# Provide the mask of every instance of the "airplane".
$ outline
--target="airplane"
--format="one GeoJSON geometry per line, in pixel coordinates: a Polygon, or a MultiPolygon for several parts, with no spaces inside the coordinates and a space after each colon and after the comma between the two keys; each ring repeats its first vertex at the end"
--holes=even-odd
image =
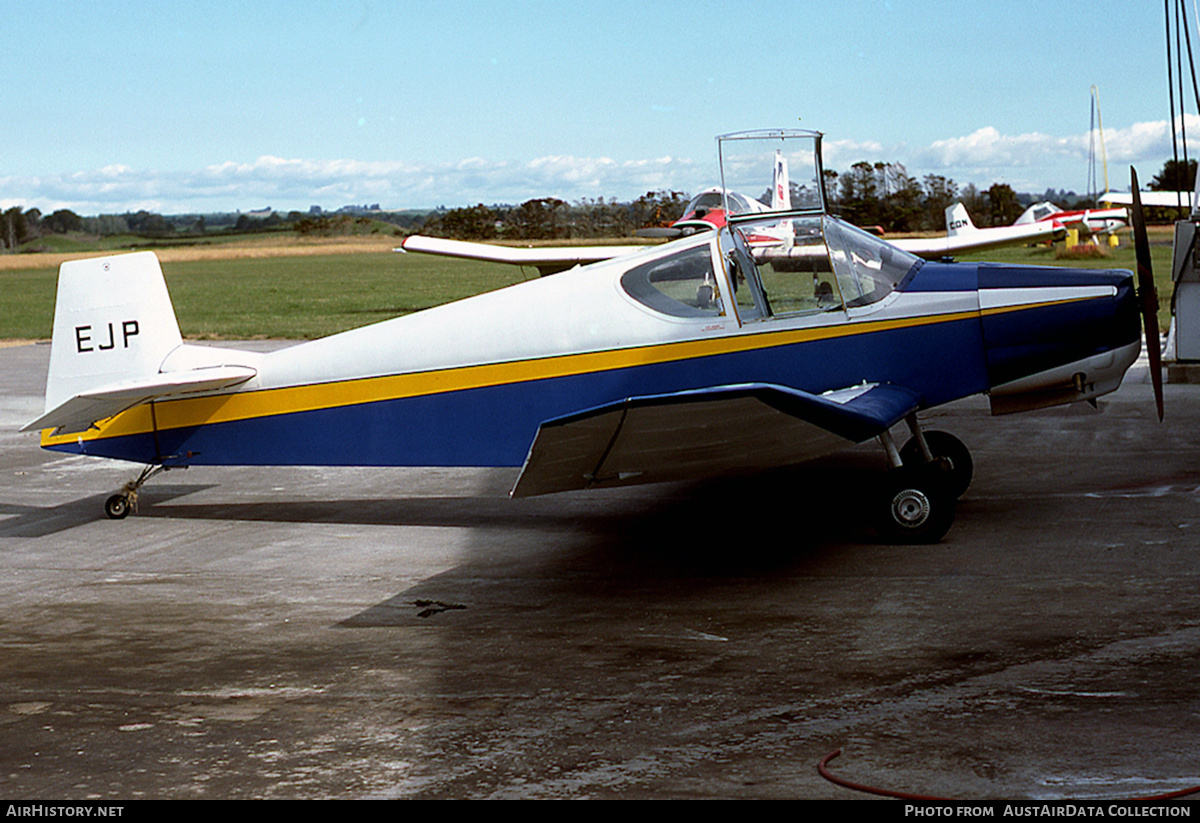
{"type": "Polygon", "coordinates": [[[1125,227],[1128,221],[1128,211],[1125,207],[1117,208],[1077,210],[1066,211],[1048,200],[1030,205],[1016,220],[1013,225],[1021,225],[1047,222],[1057,226],[1076,228],[1082,228],[1093,234],[1102,234],[1115,232],[1125,227]]]}
{"type": "MultiPolygon", "coordinates": [[[[885,541],[935,543],[947,533],[974,471],[970,451],[952,433],[923,430],[917,414],[957,399],[985,393],[997,415],[1096,398],[1116,389],[1140,350],[1139,295],[1130,272],[922,260],[828,214],[820,203],[776,214],[733,217],[727,226],[434,308],[266,353],[195,345],[183,341],[157,258],[150,251],[66,262],[60,267],[44,413],[21,430],[39,431],[44,449],[119,459],[144,465],[142,472],[104,502],[105,515],[119,520],[136,508],[140,487],[162,470],[205,465],[477,466],[519,468],[512,497],[741,474],[800,463],[875,438],[890,469],[853,492],[885,541]],[[775,249],[752,248],[746,240],[765,224],[791,228],[775,249]],[[891,431],[903,421],[912,436],[901,449],[891,431]]],[[[723,140],[809,141],[819,166],[820,133],[774,130],[721,136],[723,140]]],[[[1158,336],[1150,299],[1140,309],[1151,340],[1158,336]]],[[[1145,277],[1139,293],[1153,295],[1145,277]]]]}
{"type": "Polygon", "coordinates": [[[965,253],[983,251],[1015,244],[1032,244],[1053,240],[1062,230],[1057,226],[1039,223],[1007,226],[979,228],[974,225],[964,204],[958,202],[947,207],[945,213],[948,233],[943,237],[927,238],[900,238],[889,240],[891,244],[924,258],[935,259],[965,253]]]}
{"type": "Polygon", "coordinates": [[[651,238],[674,239],[696,232],[722,228],[727,224],[727,215],[743,215],[787,211],[791,209],[791,189],[786,158],[777,152],[774,161],[772,183],[768,202],[717,186],[707,188],[692,198],[684,207],[682,216],[668,227],[650,227],[637,230],[636,236],[651,238]]]}

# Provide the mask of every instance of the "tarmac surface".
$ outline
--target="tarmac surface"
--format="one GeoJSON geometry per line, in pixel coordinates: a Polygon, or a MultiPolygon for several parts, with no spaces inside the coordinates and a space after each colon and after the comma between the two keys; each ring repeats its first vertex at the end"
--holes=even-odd
{"type": "Polygon", "coordinates": [[[39,415],[49,345],[0,348],[0,798],[869,798],[821,779],[817,761],[841,748],[830,769],[856,783],[962,800],[1130,798],[1200,786],[1200,385],[1167,385],[1167,422],[1156,422],[1144,364],[1096,411],[1086,404],[994,419],[980,397],[929,413],[926,425],[956,433],[973,451],[976,474],[947,539],[934,546],[899,547],[880,544],[864,520],[865,486],[885,464],[876,444],[762,478],[508,500],[515,470],[195,468],[161,474],[143,489],[139,511],[122,522],[105,519],[101,502],[137,473],[136,465],[47,453],[15,429],[39,415]]]}

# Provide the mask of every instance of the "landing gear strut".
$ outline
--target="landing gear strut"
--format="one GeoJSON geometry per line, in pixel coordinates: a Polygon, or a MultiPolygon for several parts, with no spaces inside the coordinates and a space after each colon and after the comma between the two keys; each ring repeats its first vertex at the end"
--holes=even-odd
{"type": "Polygon", "coordinates": [[[142,471],[137,478],[125,484],[120,492],[111,496],[105,501],[104,507],[105,515],[111,519],[123,519],[132,511],[136,511],[137,505],[138,491],[142,485],[155,475],[167,469],[162,465],[148,465],[142,471]]]}
{"type": "Polygon", "coordinates": [[[897,448],[889,431],[878,436],[892,467],[883,480],[877,507],[877,527],[882,537],[889,542],[907,544],[936,543],[944,537],[954,520],[957,499],[965,492],[971,481],[973,466],[968,449],[956,438],[944,432],[933,431],[923,434],[914,413],[906,419],[913,436],[902,450],[897,448]]]}
{"type": "Polygon", "coordinates": [[[956,436],[943,431],[933,430],[923,433],[917,432],[900,450],[900,455],[904,465],[919,465],[941,459],[947,461],[947,479],[950,491],[956,499],[961,497],[969,488],[973,475],[973,462],[969,450],[956,436]]]}

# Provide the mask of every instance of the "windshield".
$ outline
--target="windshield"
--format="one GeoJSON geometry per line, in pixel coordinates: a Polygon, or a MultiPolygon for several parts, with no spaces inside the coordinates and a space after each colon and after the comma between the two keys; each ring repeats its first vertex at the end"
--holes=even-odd
{"type": "Polygon", "coordinates": [[[837,219],[821,216],[809,216],[742,223],[722,231],[720,238],[723,261],[729,270],[740,317],[745,320],[848,309],[875,303],[893,292],[919,259],[837,219]]]}
{"type": "MultiPolygon", "coordinates": [[[[758,201],[760,206],[751,211],[792,212],[824,212],[825,202],[819,133],[799,130],[766,130],[731,134],[718,137],[718,147],[722,184],[727,192],[736,192],[758,201]]],[[[746,213],[730,208],[734,214],[746,213]]]]}
{"type": "Polygon", "coordinates": [[[891,293],[914,267],[922,262],[918,257],[889,244],[859,228],[834,218],[825,218],[826,237],[834,270],[847,308],[865,305],[879,301],[891,293]]]}

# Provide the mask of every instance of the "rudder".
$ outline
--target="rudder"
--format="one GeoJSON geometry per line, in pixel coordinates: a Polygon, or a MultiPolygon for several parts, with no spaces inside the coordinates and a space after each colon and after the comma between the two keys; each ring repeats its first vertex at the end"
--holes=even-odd
{"type": "Polygon", "coordinates": [[[157,374],[166,356],[183,342],[158,259],[152,251],[64,262],[61,266],[58,279],[45,408],[48,412],[71,398],[97,388],[127,381],[143,380],[157,374]]]}

